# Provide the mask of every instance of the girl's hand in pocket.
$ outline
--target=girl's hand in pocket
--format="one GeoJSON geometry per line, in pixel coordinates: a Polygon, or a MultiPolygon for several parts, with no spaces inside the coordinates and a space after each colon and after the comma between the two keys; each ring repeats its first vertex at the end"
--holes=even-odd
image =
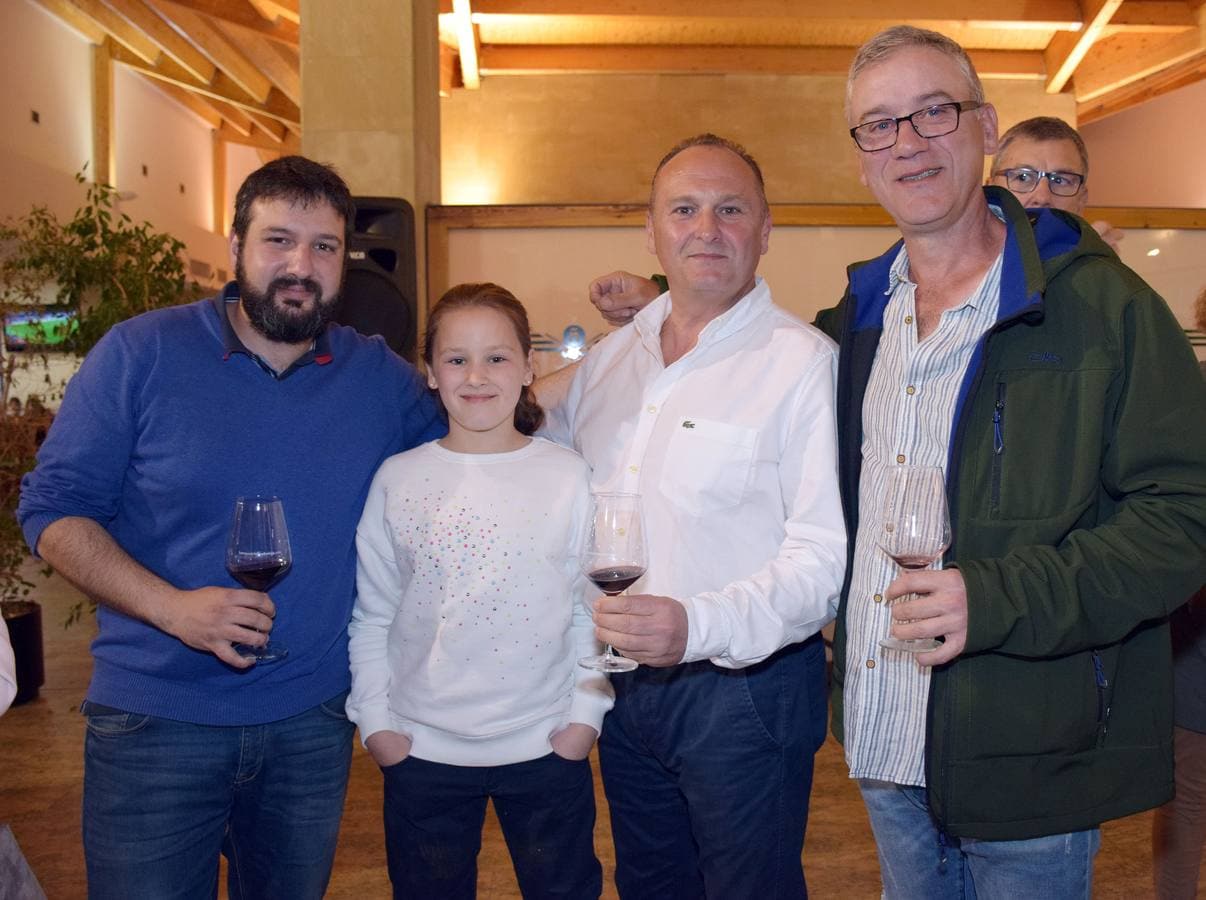
{"type": "Polygon", "coordinates": [[[598,736],[598,732],[591,727],[580,723],[571,723],[550,736],[550,742],[553,751],[559,756],[568,760],[582,760],[588,756],[598,736]]]}
{"type": "Polygon", "coordinates": [[[402,762],[409,756],[412,746],[412,739],[400,733],[389,731],[378,731],[368,737],[365,742],[366,748],[377,764],[383,768],[402,762]]]}

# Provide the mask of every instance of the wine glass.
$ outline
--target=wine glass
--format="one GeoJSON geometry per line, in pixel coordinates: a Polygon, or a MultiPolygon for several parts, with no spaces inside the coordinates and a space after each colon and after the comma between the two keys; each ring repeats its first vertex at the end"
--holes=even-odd
{"type": "MultiPolygon", "coordinates": [[[[901,465],[888,468],[877,545],[901,568],[907,570],[923,570],[940,557],[949,545],[951,538],[944,471],[937,467],[901,465]]],[[[932,638],[902,640],[889,636],[879,641],[881,647],[909,652],[924,652],[941,646],[940,642],[932,638]]]]}
{"type": "MultiPolygon", "coordinates": [[[[229,574],[246,589],[265,592],[290,571],[292,560],[291,549],[281,499],[269,496],[237,497],[226,553],[226,567],[229,574]]],[[[263,662],[273,662],[284,658],[288,651],[281,643],[270,641],[259,647],[238,643],[234,644],[234,650],[241,656],[263,662]]]]}
{"type": "MultiPolygon", "coordinates": [[[[647,564],[647,555],[644,525],[639,494],[628,493],[595,493],[592,498],[581,560],[582,571],[607,596],[617,596],[645,574],[647,564]]],[[[603,654],[581,658],[577,663],[586,668],[604,672],[628,672],[638,667],[637,661],[616,655],[609,643],[603,654]]]]}

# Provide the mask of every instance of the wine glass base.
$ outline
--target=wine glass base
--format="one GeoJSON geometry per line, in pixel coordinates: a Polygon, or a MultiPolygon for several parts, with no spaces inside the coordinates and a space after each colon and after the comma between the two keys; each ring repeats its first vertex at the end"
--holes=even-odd
{"type": "Polygon", "coordinates": [[[637,668],[639,664],[634,660],[614,655],[601,654],[595,656],[583,657],[578,660],[578,665],[584,668],[609,673],[629,672],[637,668]]]}
{"type": "Polygon", "coordinates": [[[886,649],[897,650],[912,653],[928,652],[943,646],[941,642],[931,638],[905,640],[888,637],[879,641],[879,646],[886,649]]]}
{"type": "Polygon", "coordinates": [[[232,646],[241,657],[254,660],[258,663],[269,663],[278,661],[288,656],[288,650],[283,646],[270,641],[260,647],[237,643],[232,646]]]}

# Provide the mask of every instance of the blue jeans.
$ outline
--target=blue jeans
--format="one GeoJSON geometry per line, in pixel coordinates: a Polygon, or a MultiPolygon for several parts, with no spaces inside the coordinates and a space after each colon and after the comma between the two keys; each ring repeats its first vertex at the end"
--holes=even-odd
{"type": "Polygon", "coordinates": [[[321,898],[329,881],[348,777],[353,727],[344,714],[345,693],[295,717],[259,726],[201,726],[85,703],[82,709],[87,718],[83,826],[90,898],[200,899],[217,896],[220,852],[228,858],[228,892],[232,900],[275,898],[321,898]]]}
{"type": "Polygon", "coordinates": [[[764,900],[807,897],[801,860],[815,752],[824,740],[826,705],[823,646],[818,638],[783,649],[768,660],[744,670],[725,670],[703,661],[662,669],[644,667],[612,678],[617,702],[606,718],[599,745],[602,776],[610,810],[616,857],[616,884],[621,898],[757,897],[764,900]]]}
{"type": "Polygon", "coordinates": [[[597,900],[602,890],[602,869],[592,846],[595,815],[593,780],[589,760],[569,761],[551,753],[542,758],[508,765],[474,767],[447,765],[410,757],[384,769],[384,814],[388,863],[394,898],[470,900],[476,896],[477,864],[487,800],[492,799],[524,898],[575,898],[597,900]]]}
{"type": "Polygon", "coordinates": [[[1093,862],[1101,841],[1098,828],[1025,840],[995,841],[941,836],[927,806],[926,789],[864,779],[859,784],[876,841],[884,893],[886,900],[1005,900],[1024,897],[1090,900],[1093,862]]]}

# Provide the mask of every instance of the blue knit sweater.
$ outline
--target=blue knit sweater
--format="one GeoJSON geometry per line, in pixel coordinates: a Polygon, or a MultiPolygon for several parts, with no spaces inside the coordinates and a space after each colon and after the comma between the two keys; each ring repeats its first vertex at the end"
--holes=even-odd
{"type": "Polygon", "coordinates": [[[272,636],[290,651],[283,661],[238,671],[150,626],[104,607],[98,611],[99,633],[92,646],[95,663],[88,699],[99,704],[198,724],[227,725],[264,723],[295,715],[348,688],[347,629],[355,591],[355,530],[372,475],[385,458],[445,433],[437,408],[415,369],[394,355],[380,338],[369,340],[344,327],[329,327],[305,363],[278,378],[242,348],[222,316],[222,297],[143,315],[115,327],[87,357],[71,383],[33,471],[24,479],[18,517],[33,549],[46,525],[64,516],[83,516],[100,522],[135,560],[180,589],[235,584],[224,569],[224,551],[235,498],[243,494],[273,494],[283,499],[294,559],[292,570],[269,592],[278,610],[272,636]]]}

